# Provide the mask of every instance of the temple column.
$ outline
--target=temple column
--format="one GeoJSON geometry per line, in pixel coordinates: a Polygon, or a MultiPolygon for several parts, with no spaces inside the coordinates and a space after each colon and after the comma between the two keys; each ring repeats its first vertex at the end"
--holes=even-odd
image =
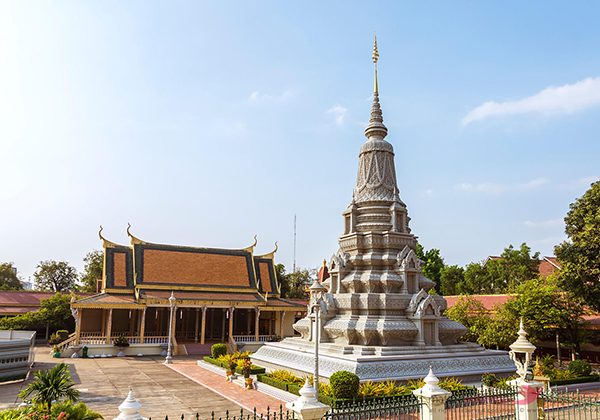
{"type": "Polygon", "coordinates": [[[79,343],[81,331],[81,327],[82,317],[83,308],[78,308],[80,309],[77,309],[76,320],[75,339],[75,343],[79,343]]]}
{"type": "Polygon", "coordinates": [[[233,336],[234,314],[234,307],[231,307],[229,310],[229,323],[228,332],[230,340],[233,336]]]}
{"type": "Polygon", "coordinates": [[[280,322],[279,337],[282,338],[284,337],[284,323],[286,315],[287,312],[282,310],[280,318],[280,322]]]}
{"type": "Polygon", "coordinates": [[[196,308],[195,311],[195,325],[194,342],[197,343],[198,343],[199,324],[200,310],[200,308],[196,308]]]}
{"type": "Polygon", "coordinates": [[[202,310],[202,314],[201,329],[201,333],[200,344],[205,344],[206,321],[206,319],[207,307],[203,305],[202,310]]]}
{"type": "Polygon", "coordinates": [[[225,323],[226,319],[227,309],[222,309],[222,313],[221,332],[221,342],[224,342],[225,340],[225,323]]]}
{"type": "Polygon", "coordinates": [[[106,344],[111,344],[112,323],[112,316],[113,310],[111,307],[108,311],[108,313],[105,331],[106,331],[106,344]]]}
{"type": "Polygon", "coordinates": [[[141,314],[140,325],[139,329],[140,343],[142,344],[144,343],[145,329],[146,312],[146,308],[144,307],[142,310],[141,314]]]}
{"type": "Polygon", "coordinates": [[[256,307],[258,308],[255,308],[255,341],[258,342],[259,340],[259,330],[260,312],[260,308],[256,307]]]}

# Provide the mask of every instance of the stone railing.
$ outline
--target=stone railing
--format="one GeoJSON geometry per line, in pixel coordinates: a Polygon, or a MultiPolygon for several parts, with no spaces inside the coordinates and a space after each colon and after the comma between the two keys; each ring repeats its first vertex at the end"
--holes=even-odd
{"type": "Polygon", "coordinates": [[[30,367],[34,361],[34,347],[36,332],[32,331],[1,330],[0,333],[0,377],[5,380],[16,379],[21,379],[25,377],[30,367]]]}
{"type": "Polygon", "coordinates": [[[233,335],[233,339],[236,343],[261,342],[261,343],[274,341],[276,337],[275,335],[259,335],[257,340],[255,335],[233,335]]]}

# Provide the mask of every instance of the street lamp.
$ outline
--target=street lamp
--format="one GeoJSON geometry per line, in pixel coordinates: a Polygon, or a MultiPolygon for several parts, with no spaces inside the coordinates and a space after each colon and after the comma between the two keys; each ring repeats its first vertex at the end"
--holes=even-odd
{"type": "Polygon", "coordinates": [[[521,380],[529,380],[533,379],[532,374],[528,372],[533,353],[536,348],[534,345],[527,340],[527,333],[524,328],[523,321],[521,317],[518,333],[519,337],[514,343],[509,346],[510,347],[509,356],[517,368],[517,373],[520,377],[521,380]]]}
{"type": "Polygon", "coordinates": [[[172,364],[172,329],[174,312],[176,300],[173,290],[170,297],[168,298],[170,309],[169,325],[168,332],[168,343],[167,354],[164,363],[167,364],[172,364]]]}
{"type": "Polygon", "coordinates": [[[313,335],[314,345],[314,355],[315,359],[314,361],[313,384],[316,394],[318,397],[319,385],[319,352],[320,330],[320,316],[321,302],[323,302],[325,293],[328,291],[317,279],[313,283],[309,288],[311,297],[310,306],[311,313],[310,316],[314,321],[313,335]]]}

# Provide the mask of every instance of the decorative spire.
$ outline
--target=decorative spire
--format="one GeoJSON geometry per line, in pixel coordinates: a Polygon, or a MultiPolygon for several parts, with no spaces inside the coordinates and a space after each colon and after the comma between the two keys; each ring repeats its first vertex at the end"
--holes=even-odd
{"type": "Polygon", "coordinates": [[[377,45],[377,39],[375,34],[372,58],[374,65],[374,84],[373,101],[371,109],[371,114],[369,124],[365,130],[365,134],[369,139],[372,137],[378,137],[383,139],[387,134],[387,129],[383,123],[383,118],[378,95],[378,73],[377,66],[379,58],[379,53],[377,45]]]}

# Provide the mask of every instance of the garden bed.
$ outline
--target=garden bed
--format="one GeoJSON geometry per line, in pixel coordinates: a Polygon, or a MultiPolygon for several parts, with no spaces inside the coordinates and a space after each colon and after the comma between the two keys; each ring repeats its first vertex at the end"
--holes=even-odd
{"type": "MultiPolygon", "coordinates": [[[[225,369],[228,367],[226,362],[221,362],[218,360],[209,356],[206,356],[202,358],[206,362],[225,369]]],[[[255,365],[252,365],[250,372],[250,374],[256,375],[260,374],[264,374],[266,372],[265,368],[260,367],[255,365]]],[[[242,374],[242,368],[238,366],[235,370],[236,375],[237,374],[242,374]]]]}

